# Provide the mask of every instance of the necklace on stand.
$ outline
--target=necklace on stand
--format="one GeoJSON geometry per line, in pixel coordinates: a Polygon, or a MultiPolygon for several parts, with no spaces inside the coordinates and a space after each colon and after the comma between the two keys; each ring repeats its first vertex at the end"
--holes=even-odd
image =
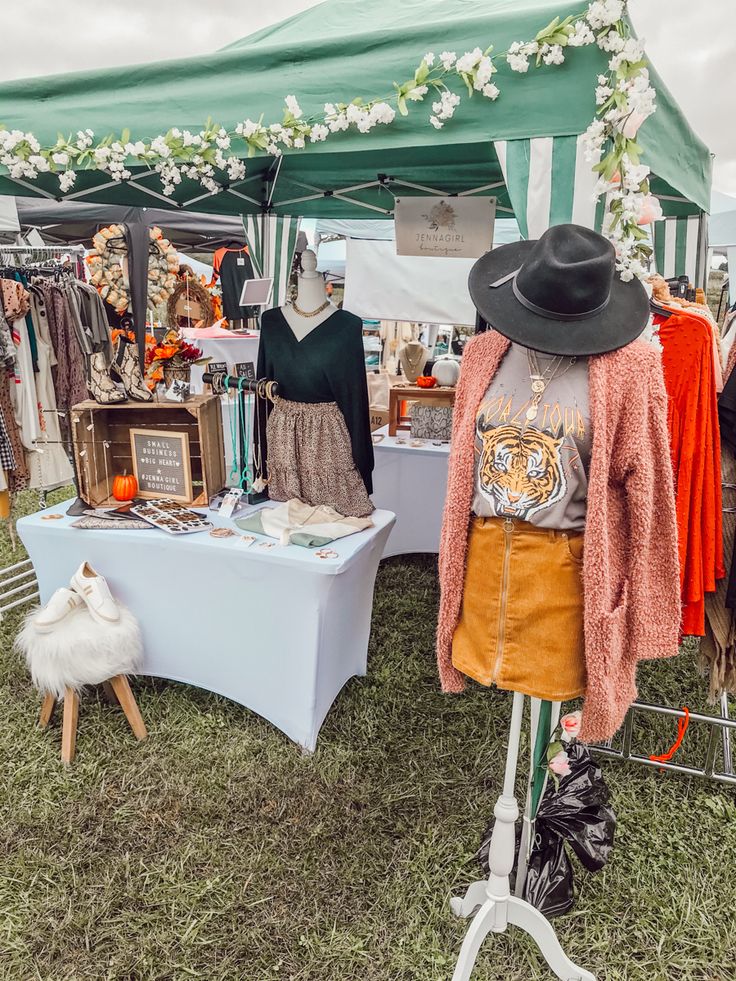
{"type": "Polygon", "coordinates": [[[425,348],[420,344],[420,349],[416,357],[413,359],[408,350],[408,345],[406,345],[402,352],[408,366],[413,374],[418,374],[422,361],[425,356],[425,348]]]}
{"type": "Polygon", "coordinates": [[[536,352],[527,348],[527,355],[532,393],[532,398],[526,413],[526,418],[529,423],[533,422],[537,417],[542,397],[551,382],[560,377],[576,363],[577,357],[571,357],[568,365],[559,373],[559,369],[564,359],[562,355],[557,357],[541,372],[536,352]]]}
{"type": "Polygon", "coordinates": [[[304,318],[310,318],[316,316],[328,308],[331,302],[328,298],[322,304],[312,311],[304,311],[298,306],[296,300],[292,301],[291,306],[295,313],[304,318]]]}

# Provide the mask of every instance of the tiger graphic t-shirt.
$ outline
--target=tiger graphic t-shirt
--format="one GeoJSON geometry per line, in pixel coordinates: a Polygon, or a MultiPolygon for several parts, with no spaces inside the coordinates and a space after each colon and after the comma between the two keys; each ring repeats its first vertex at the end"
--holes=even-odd
{"type": "MultiPolygon", "coordinates": [[[[533,396],[526,348],[512,343],[478,409],[476,421],[476,478],[473,512],[480,517],[510,517],[550,529],[583,531],[585,526],[588,477],[592,441],[588,389],[588,358],[580,358],[570,367],[570,359],[564,358],[554,378],[543,393],[536,418],[532,422],[525,417],[533,396]]],[[[556,358],[537,353],[540,372],[544,372],[556,358]]]]}

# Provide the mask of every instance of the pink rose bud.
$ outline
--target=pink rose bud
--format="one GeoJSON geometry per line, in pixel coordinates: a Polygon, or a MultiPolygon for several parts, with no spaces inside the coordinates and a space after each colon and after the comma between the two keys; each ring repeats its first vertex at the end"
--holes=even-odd
{"type": "Polygon", "coordinates": [[[549,762],[549,767],[557,776],[567,776],[571,771],[568,754],[564,750],[560,750],[549,762]]]}
{"type": "Polygon", "coordinates": [[[582,711],[576,711],[566,715],[561,718],[560,723],[563,734],[569,738],[578,737],[581,727],[582,711]]]}
{"type": "Polygon", "coordinates": [[[662,209],[658,200],[655,196],[650,194],[646,196],[642,204],[641,210],[637,221],[639,225],[646,225],[658,220],[663,217],[662,209]]]}
{"type": "Polygon", "coordinates": [[[641,125],[647,117],[637,112],[632,112],[627,116],[621,131],[623,136],[627,139],[634,139],[641,125]]]}

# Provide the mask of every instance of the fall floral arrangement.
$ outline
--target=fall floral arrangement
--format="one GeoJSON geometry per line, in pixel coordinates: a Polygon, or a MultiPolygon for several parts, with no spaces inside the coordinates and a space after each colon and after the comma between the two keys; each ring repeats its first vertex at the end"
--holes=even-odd
{"type": "MultiPolygon", "coordinates": [[[[97,232],[93,239],[93,248],[86,257],[90,276],[90,282],[98,291],[103,299],[115,309],[118,314],[124,314],[130,306],[130,293],[127,277],[128,252],[124,225],[113,224],[97,232]]],[[[160,229],[154,226],[148,230],[151,244],[148,271],[148,303],[156,307],[166,302],[176,286],[179,263],[177,250],[163,235],[160,229]]]]}
{"type": "MultiPolygon", "coordinates": [[[[146,334],[145,363],[145,379],[149,388],[153,390],[158,383],[174,377],[183,378],[189,374],[192,365],[203,365],[208,363],[211,358],[203,356],[203,352],[197,347],[186,342],[177,330],[169,330],[160,342],[152,335],[146,334]]],[[[112,340],[114,345],[120,335],[124,335],[134,343],[137,339],[133,332],[120,329],[112,331],[112,340]]]]}
{"type": "Polygon", "coordinates": [[[186,342],[177,330],[169,330],[161,342],[146,348],[146,378],[149,383],[155,384],[161,381],[168,381],[169,377],[188,377],[192,365],[208,363],[210,359],[203,357],[203,352],[197,347],[186,342]]]}

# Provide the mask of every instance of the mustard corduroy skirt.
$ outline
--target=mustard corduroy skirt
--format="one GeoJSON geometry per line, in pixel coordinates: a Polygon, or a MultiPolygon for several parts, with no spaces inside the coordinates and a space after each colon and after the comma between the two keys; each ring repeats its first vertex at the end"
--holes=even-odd
{"type": "Polygon", "coordinates": [[[553,531],[518,520],[474,517],[471,524],[461,615],[453,636],[452,663],[460,671],[482,684],[554,701],[563,701],[583,695],[586,685],[583,626],[583,592],[582,579],[583,533],[553,531]]]}

